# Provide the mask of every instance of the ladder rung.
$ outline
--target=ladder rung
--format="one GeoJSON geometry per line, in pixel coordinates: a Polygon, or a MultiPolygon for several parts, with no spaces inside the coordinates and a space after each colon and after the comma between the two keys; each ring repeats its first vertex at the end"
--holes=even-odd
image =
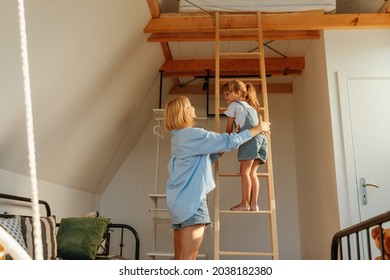
{"type": "Polygon", "coordinates": [[[219,213],[224,214],[271,214],[272,212],[268,210],[251,211],[241,211],[225,210],[220,210],[219,213]]]}
{"type": "Polygon", "coordinates": [[[226,111],[227,109],[227,107],[219,107],[219,111],[221,112],[222,111],[226,111]]]}
{"type": "Polygon", "coordinates": [[[254,31],[258,32],[259,30],[260,29],[256,26],[257,27],[241,27],[227,28],[223,28],[223,27],[219,29],[221,33],[222,32],[230,32],[228,31],[235,32],[241,32],[250,31],[254,31]]]}
{"type": "MultiPolygon", "coordinates": [[[[221,172],[220,171],[219,176],[224,177],[239,177],[241,176],[239,172],[221,172]]],[[[265,177],[269,176],[269,173],[257,173],[257,176],[260,177],[265,177]]]]}
{"type": "Polygon", "coordinates": [[[172,223],[172,219],[170,218],[157,217],[153,217],[153,222],[156,224],[170,224],[172,223]]]}
{"type": "Polygon", "coordinates": [[[219,29],[221,35],[241,35],[239,36],[246,35],[255,35],[258,33],[259,29],[257,28],[251,28],[245,27],[247,28],[223,28],[219,29]]]}
{"type": "Polygon", "coordinates": [[[154,198],[166,198],[166,194],[158,193],[154,194],[149,194],[149,197],[154,198]]]}
{"type": "MultiPolygon", "coordinates": [[[[164,252],[152,252],[145,254],[150,257],[169,257],[173,258],[174,257],[174,253],[164,252]]],[[[196,256],[199,258],[206,258],[206,254],[202,253],[201,253],[196,256]]]]}
{"type": "Polygon", "coordinates": [[[239,80],[243,81],[246,79],[239,76],[228,76],[230,77],[220,78],[219,81],[222,86],[225,83],[235,80],[239,80]]]}
{"type": "Polygon", "coordinates": [[[262,78],[241,78],[239,79],[245,83],[260,84],[264,81],[263,80],[262,78]]]}
{"type": "Polygon", "coordinates": [[[236,77],[233,77],[229,78],[220,78],[220,84],[224,84],[225,83],[233,80],[238,79],[245,83],[260,84],[264,81],[263,80],[262,78],[248,78],[236,77]]]}
{"type": "Polygon", "coordinates": [[[149,197],[155,202],[153,203],[157,203],[157,200],[160,199],[166,199],[166,194],[149,194],[149,197]]]}
{"type": "Polygon", "coordinates": [[[163,252],[150,252],[152,253],[148,253],[145,255],[152,257],[174,257],[174,254],[173,253],[163,252]]]}
{"type": "Polygon", "coordinates": [[[248,252],[230,251],[219,251],[220,255],[226,255],[235,256],[233,255],[242,256],[274,256],[274,253],[270,252],[248,252]]]}
{"type": "Polygon", "coordinates": [[[228,53],[220,53],[220,58],[223,59],[256,59],[260,57],[261,57],[261,53],[257,52],[239,52],[235,53],[231,52],[232,53],[226,52],[228,53]]]}

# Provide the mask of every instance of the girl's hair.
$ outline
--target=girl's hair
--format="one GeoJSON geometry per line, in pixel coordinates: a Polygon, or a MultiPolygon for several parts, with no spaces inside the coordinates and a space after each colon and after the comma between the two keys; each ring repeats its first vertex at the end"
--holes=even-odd
{"type": "Polygon", "coordinates": [[[241,98],[245,101],[257,111],[261,110],[260,109],[260,106],[257,97],[256,88],[251,84],[246,84],[239,80],[232,80],[222,85],[221,89],[221,93],[228,92],[238,92],[238,90],[241,94],[240,93],[241,98]]]}
{"type": "Polygon", "coordinates": [[[257,98],[257,94],[256,89],[253,85],[248,83],[247,85],[246,83],[246,89],[247,94],[246,96],[246,100],[250,106],[252,106],[258,113],[260,110],[260,106],[257,98]]]}
{"type": "Polygon", "coordinates": [[[189,98],[185,96],[181,96],[174,99],[168,102],[165,107],[164,118],[164,123],[165,129],[169,131],[174,130],[191,127],[194,125],[194,120],[190,114],[188,110],[191,105],[189,98]]]}

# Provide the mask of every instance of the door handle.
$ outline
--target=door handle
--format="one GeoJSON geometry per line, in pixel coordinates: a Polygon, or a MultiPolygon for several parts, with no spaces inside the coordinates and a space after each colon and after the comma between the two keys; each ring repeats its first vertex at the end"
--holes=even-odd
{"type": "Polygon", "coordinates": [[[371,187],[379,188],[379,186],[375,184],[370,183],[366,183],[366,182],[365,178],[361,177],[359,181],[360,187],[362,198],[362,203],[363,205],[367,205],[368,203],[366,187],[370,186],[371,187]]]}

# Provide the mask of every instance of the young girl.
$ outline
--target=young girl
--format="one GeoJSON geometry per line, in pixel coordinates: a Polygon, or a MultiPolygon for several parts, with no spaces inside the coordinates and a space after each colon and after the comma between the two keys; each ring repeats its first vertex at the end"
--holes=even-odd
{"type": "Polygon", "coordinates": [[[212,164],[218,157],[218,153],[222,153],[236,148],[261,132],[269,133],[270,124],[266,122],[260,122],[258,126],[243,131],[239,133],[221,134],[194,127],[195,110],[187,97],[182,96],[174,99],[167,103],[164,114],[165,128],[171,132],[171,158],[168,165],[169,177],[166,188],[167,206],[172,219],[172,227],[174,231],[174,245],[175,259],[196,259],[197,254],[203,238],[205,226],[211,223],[206,200],[206,195],[215,188],[212,164]]]}
{"type": "MultiPolygon", "coordinates": [[[[240,169],[242,193],[242,198],[240,203],[230,209],[234,211],[258,211],[259,181],[257,175],[257,170],[260,164],[264,164],[267,158],[267,140],[265,134],[261,133],[249,141],[239,147],[238,152],[238,159],[240,162],[240,169]]],[[[260,108],[256,95],[256,90],[254,86],[250,84],[245,84],[241,81],[237,80],[233,80],[221,86],[221,91],[224,95],[224,98],[228,105],[228,109],[224,112],[228,117],[226,129],[226,133],[232,133],[234,125],[241,131],[258,125],[259,121],[258,113],[260,108]]]]}

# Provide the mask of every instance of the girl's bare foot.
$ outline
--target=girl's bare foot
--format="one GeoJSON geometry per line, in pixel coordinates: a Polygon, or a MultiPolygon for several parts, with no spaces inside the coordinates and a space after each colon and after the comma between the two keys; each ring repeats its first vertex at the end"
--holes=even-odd
{"type": "Polygon", "coordinates": [[[230,208],[231,211],[249,211],[250,209],[251,208],[247,205],[239,204],[235,206],[230,208]]]}
{"type": "Polygon", "coordinates": [[[254,206],[252,206],[250,207],[250,211],[259,211],[259,207],[256,205],[254,206]]]}

